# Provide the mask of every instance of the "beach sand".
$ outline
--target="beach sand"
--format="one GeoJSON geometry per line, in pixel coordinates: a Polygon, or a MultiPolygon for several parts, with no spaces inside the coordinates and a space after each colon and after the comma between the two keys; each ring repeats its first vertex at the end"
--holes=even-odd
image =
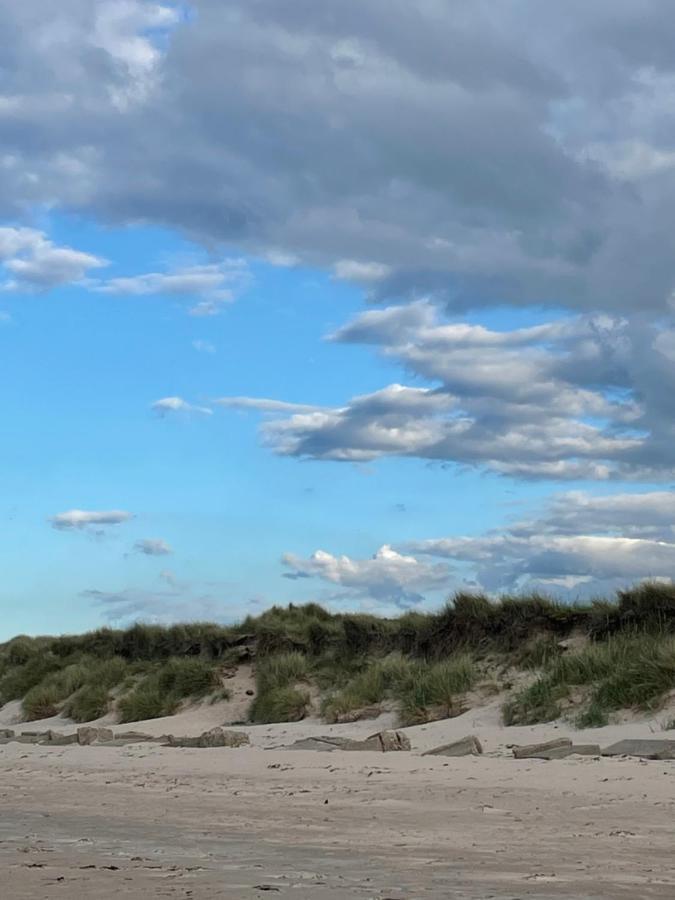
{"type": "MultiPolygon", "coordinates": [[[[194,898],[352,898],[390,900],[453,898],[512,900],[519,898],[674,898],[675,762],[580,757],[551,761],[513,759],[507,745],[568,734],[564,727],[501,728],[496,703],[452,720],[406,729],[413,752],[391,753],[288,751],[279,747],[311,733],[363,736],[391,724],[390,718],[331,727],[319,722],[241,728],[251,735],[252,746],[240,749],[176,749],[144,744],[121,747],[47,747],[11,743],[0,747],[0,860],[3,898],[194,898]],[[466,758],[421,757],[421,751],[469,733],[479,735],[486,755],[466,758]]],[[[207,705],[168,719],[133,725],[141,731],[193,734],[222,722],[222,709],[207,705]]],[[[623,737],[673,737],[672,732],[655,732],[658,722],[646,720],[573,734],[575,740],[606,744],[623,737]]],[[[3,723],[14,714],[10,706],[0,716],[3,723]]]]}

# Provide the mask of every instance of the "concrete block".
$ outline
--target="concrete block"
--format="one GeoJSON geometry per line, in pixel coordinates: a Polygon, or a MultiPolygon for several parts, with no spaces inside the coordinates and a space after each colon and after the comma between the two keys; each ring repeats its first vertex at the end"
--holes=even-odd
{"type": "Polygon", "coordinates": [[[516,759],[539,758],[552,758],[547,756],[542,757],[542,753],[549,753],[552,751],[568,749],[568,753],[562,755],[569,755],[572,745],[572,741],[565,738],[559,738],[547,742],[521,746],[513,748],[513,755],[516,759]]]}
{"type": "Polygon", "coordinates": [[[480,755],[484,752],[482,746],[477,736],[471,735],[454,742],[431,749],[422,754],[424,756],[435,756],[458,757],[473,755],[480,755]]]}

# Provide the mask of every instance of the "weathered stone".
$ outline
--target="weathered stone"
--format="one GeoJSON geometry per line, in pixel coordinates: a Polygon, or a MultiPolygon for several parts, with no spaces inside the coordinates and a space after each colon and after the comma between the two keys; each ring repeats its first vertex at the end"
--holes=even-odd
{"type": "Polygon", "coordinates": [[[167,736],[154,736],[146,733],[131,731],[126,732],[117,732],[114,736],[114,740],[119,741],[123,741],[128,743],[155,742],[166,741],[167,736]]]}
{"type": "Polygon", "coordinates": [[[352,723],[358,721],[378,718],[382,711],[379,706],[371,706],[353,710],[340,714],[336,718],[336,722],[341,724],[352,723]]]}
{"type": "Polygon", "coordinates": [[[409,740],[406,735],[398,731],[382,731],[362,740],[345,738],[336,736],[321,736],[304,738],[285,748],[295,750],[314,750],[324,752],[329,752],[335,750],[371,752],[409,751],[411,749],[409,740]]]}
{"type": "Polygon", "coordinates": [[[561,738],[547,742],[517,747],[513,747],[513,754],[516,759],[538,758],[553,758],[541,755],[554,751],[562,751],[566,749],[569,752],[560,754],[563,756],[571,754],[572,741],[565,738],[561,738]]]}
{"type": "Polygon", "coordinates": [[[114,737],[113,730],[106,728],[91,726],[83,726],[77,729],[78,741],[79,745],[90,745],[94,743],[113,741],[114,737]]]}
{"type": "Polygon", "coordinates": [[[602,755],[607,757],[624,755],[657,760],[675,759],[675,741],[671,740],[647,739],[643,740],[637,739],[626,739],[612,745],[602,751],[602,755]]]}
{"type": "Polygon", "coordinates": [[[43,734],[31,733],[21,733],[20,735],[16,736],[13,740],[20,743],[31,744],[37,744],[44,743],[45,739],[43,734]]]}
{"type": "Polygon", "coordinates": [[[599,745],[573,745],[571,746],[566,746],[544,750],[537,754],[537,758],[548,760],[561,759],[573,755],[600,756],[600,749],[599,745]]]}
{"type": "Polygon", "coordinates": [[[343,738],[333,737],[307,737],[309,738],[301,739],[283,749],[296,750],[312,750],[322,752],[329,752],[338,749],[344,749],[346,744],[355,743],[343,738]]]}
{"type": "Polygon", "coordinates": [[[366,744],[375,744],[374,749],[379,749],[383,752],[402,751],[410,751],[411,745],[408,736],[399,731],[383,731],[375,734],[366,739],[366,744]]]}
{"type": "Polygon", "coordinates": [[[431,749],[422,754],[424,756],[435,756],[458,757],[473,755],[480,755],[484,752],[482,746],[477,736],[471,735],[460,740],[431,749]]]}
{"type": "Polygon", "coordinates": [[[14,738],[14,739],[23,743],[45,744],[51,742],[53,732],[50,730],[39,731],[29,730],[27,731],[22,731],[19,736],[14,738]]]}
{"type": "Polygon", "coordinates": [[[175,737],[172,735],[167,735],[167,745],[175,747],[191,747],[204,748],[225,747],[234,748],[250,744],[250,740],[247,734],[241,732],[224,730],[220,726],[203,733],[197,737],[175,737]]]}
{"type": "Polygon", "coordinates": [[[0,729],[0,738],[5,739],[10,739],[14,737],[15,733],[13,729],[2,728],[4,729],[0,729]]]}
{"type": "Polygon", "coordinates": [[[50,743],[55,746],[62,746],[74,744],[79,744],[78,733],[64,734],[53,732],[52,731],[50,743]]]}

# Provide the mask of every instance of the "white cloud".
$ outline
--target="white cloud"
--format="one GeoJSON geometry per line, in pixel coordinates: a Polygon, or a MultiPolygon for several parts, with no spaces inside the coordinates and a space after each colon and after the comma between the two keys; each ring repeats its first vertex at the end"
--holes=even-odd
{"type": "Polygon", "coordinates": [[[671,579],[675,571],[675,493],[657,492],[595,496],[582,492],[570,492],[553,498],[542,516],[476,537],[454,537],[408,542],[403,547],[407,553],[446,559],[456,566],[463,566],[475,580],[489,590],[549,589],[587,595],[599,594],[645,579],[671,579]]]}
{"type": "Polygon", "coordinates": [[[238,397],[226,397],[214,400],[212,404],[225,408],[229,408],[243,410],[256,410],[262,412],[277,412],[312,413],[320,410],[322,408],[309,404],[301,404],[264,398],[238,397]]]}
{"type": "Polygon", "coordinates": [[[99,511],[90,511],[73,509],[53,516],[49,519],[53,528],[60,530],[83,530],[91,528],[99,528],[123,523],[133,518],[133,513],[119,510],[99,511]]]}
{"type": "Polygon", "coordinates": [[[108,262],[103,258],[67,247],[55,246],[47,237],[44,232],[29,228],[0,227],[0,267],[4,268],[9,277],[0,287],[4,290],[35,289],[46,290],[70,283],[82,282],[89,270],[106,266],[108,262]]]}
{"type": "Polygon", "coordinates": [[[446,565],[425,563],[412,556],[401,554],[385,544],[371,559],[359,560],[342,555],[338,557],[319,549],[308,559],[303,559],[292,554],[285,554],[282,563],[292,571],[285,576],[291,578],[317,578],[344,589],[356,596],[364,596],[383,603],[391,603],[403,608],[423,601],[422,591],[445,589],[450,583],[450,571],[446,565]]]}
{"type": "Polygon", "coordinates": [[[153,403],[151,409],[162,417],[172,413],[208,415],[212,415],[212,410],[207,407],[198,406],[190,404],[182,398],[175,396],[163,398],[153,403]]]}
{"type": "Polygon", "coordinates": [[[171,546],[165,541],[161,539],[142,539],[137,541],[134,546],[134,550],[141,554],[151,556],[162,556],[169,555],[173,553],[171,546]]]}
{"type": "Polygon", "coordinates": [[[227,259],[220,263],[189,266],[169,273],[152,272],[134,276],[118,277],[103,281],[95,286],[96,290],[104,293],[135,296],[162,295],[197,298],[197,302],[190,308],[190,314],[196,316],[216,315],[223,305],[232,302],[251,283],[252,277],[246,261],[242,259],[227,259]]]}
{"type": "Polygon", "coordinates": [[[480,589],[493,593],[538,590],[569,598],[601,596],[644,580],[672,581],[675,571],[675,492],[659,491],[598,496],[576,491],[557,495],[548,501],[541,515],[475,536],[456,536],[401,542],[393,547],[385,544],[371,559],[360,559],[319,550],[306,559],[289,553],[281,559],[291,579],[316,579],[338,589],[321,598],[330,602],[352,603],[370,600],[371,606],[382,611],[426,601],[435,602],[457,589],[480,589]]]}

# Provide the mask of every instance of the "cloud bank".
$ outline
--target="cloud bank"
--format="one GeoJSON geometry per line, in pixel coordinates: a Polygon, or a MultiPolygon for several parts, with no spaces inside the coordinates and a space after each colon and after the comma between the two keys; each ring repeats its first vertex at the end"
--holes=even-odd
{"type": "Polygon", "coordinates": [[[380,604],[408,605],[424,598],[433,603],[457,589],[484,590],[490,593],[535,590],[576,598],[611,592],[644,579],[672,580],[675,569],[675,495],[670,492],[654,492],[597,497],[579,491],[554,496],[541,516],[475,537],[454,536],[406,542],[392,548],[385,546],[370,560],[360,560],[318,551],[305,561],[289,554],[282,561],[292,569],[292,577],[314,578],[331,585],[338,585],[353,599],[370,598],[380,604]]]}
{"type": "Polygon", "coordinates": [[[453,309],[478,302],[551,303],[621,312],[636,307],[666,313],[673,290],[671,212],[675,196],[672,107],[674,25],[669,0],[572,0],[563,7],[526,0],[409,3],[405,0],[293,0],[196,0],[191,4],[66,0],[56,8],[45,0],[3,5],[0,18],[6,48],[2,98],[3,154],[0,160],[0,217],[17,218],[30,206],[59,204],[113,222],[148,221],[196,235],[206,242],[235,244],[250,252],[334,269],[339,276],[363,280],[379,297],[432,295],[453,309]]]}

